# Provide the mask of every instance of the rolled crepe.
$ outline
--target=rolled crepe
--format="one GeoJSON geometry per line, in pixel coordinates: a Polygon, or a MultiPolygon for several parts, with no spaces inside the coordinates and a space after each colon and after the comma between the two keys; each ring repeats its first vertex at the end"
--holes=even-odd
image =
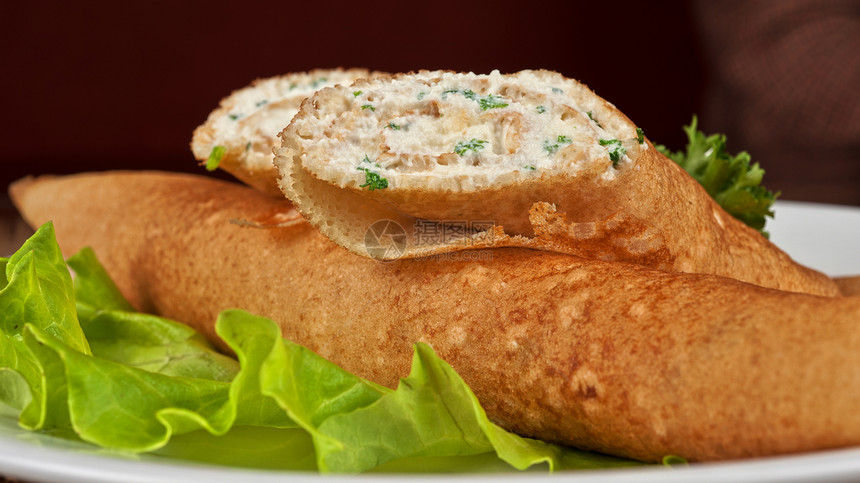
{"type": "Polygon", "coordinates": [[[513,246],[557,251],[586,257],[635,263],[655,268],[726,276],[768,287],[825,295],[838,295],[838,289],[827,276],[801,266],[759,234],[722,210],[698,183],[673,162],[658,152],[626,116],[580,83],[548,71],[524,71],[513,75],[424,72],[359,80],[354,85],[322,89],[306,101],[289,126],[280,134],[281,144],[274,161],[281,174],[281,189],[303,215],[325,235],[354,253],[384,259],[419,257],[471,248],[513,246]],[[386,230],[387,219],[403,228],[390,245],[376,243],[380,231],[386,230]]]}
{"type": "Polygon", "coordinates": [[[342,83],[347,85],[359,78],[367,77],[371,74],[367,69],[319,69],[308,72],[300,72],[256,80],[251,85],[235,91],[221,101],[218,108],[212,111],[205,122],[194,131],[191,147],[196,159],[204,164],[213,156],[220,160],[218,166],[250,186],[278,197],[283,196],[277,184],[277,172],[272,164],[272,150],[277,144],[277,134],[287,125],[298,110],[302,101],[318,89],[342,83]]]}
{"type": "Polygon", "coordinates": [[[860,276],[848,276],[846,277],[839,277],[834,279],[835,282],[844,296],[860,296],[860,276]]]}
{"type": "Polygon", "coordinates": [[[234,184],[187,175],[151,173],[109,173],[23,180],[12,187],[11,195],[24,216],[34,226],[51,219],[66,255],[90,244],[126,296],[141,309],[184,321],[218,343],[212,327],[220,309],[241,308],[276,320],[284,335],[359,375],[392,388],[409,370],[412,343],[426,341],[463,376],[494,422],[518,434],[652,462],[672,453],[694,461],[769,455],[860,444],[860,298],[815,296],[768,289],[718,276],[659,271],[640,266],[518,248],[500,248],[448,254],[447,259],[407,259],[385,263],[352,254],[331,242],[298,216],[289,203],[234,184]]]}

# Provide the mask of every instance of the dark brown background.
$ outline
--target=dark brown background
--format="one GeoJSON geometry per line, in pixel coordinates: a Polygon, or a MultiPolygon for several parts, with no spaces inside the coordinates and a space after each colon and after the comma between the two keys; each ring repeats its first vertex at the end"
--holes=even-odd
{"type": "MultiPolygon", "coordinates": [[[[17,2],[4,4],[0,44],[3,69],[0,86],[4,101],[0,119],[2,186],[24,175],[124,168],[201,172],[187,147],[193,130],[226,94],[256,78],[321,67],[356,66],[388,71],[438,68],[480,72],[546,68],[583,81],[626,113],[654,141],[679,149],[685,141],[680,127],[701,111],[710,76],[693,7],[685,1],[585,2],[576,1],[486,2],[453,1],[324,3],[309,1],[184,2],[164,1],[17,2]]],[[[814,194],[784,190],[784,198],[822,200],[814,194]]],[[[753,152],[752,157],[768,169],[767,155],[753,152]]],[[[8,200],[0,197],[0,208],[11,211],[8,200]]],[[[730,144],[731,152],[745,148],[730,144]]]]}
{"type": "Polygon", "coordinates": [[[558,1],[542,2],[345,2],[329,3],[309,1],[185,2],[163,1],[129,2],[18,2],[7,4],[2,39],[4,75],[0,77],[0,90],[5,98],[2,120],[2,185],[25,174],[123,168],[153,168],[200,172],[188,148],[193,129],[204,120],[222,97],[256,78],[321,67],[358,66],[392,72],[426,68],[483,72],[541,68],[554,69],[584,82],[625,111],[652,138],[679,145],[683,140],[680,128],[698,108],[702,78],[694,33],[684,1],[630,2],[630,9],[558,1]]]}

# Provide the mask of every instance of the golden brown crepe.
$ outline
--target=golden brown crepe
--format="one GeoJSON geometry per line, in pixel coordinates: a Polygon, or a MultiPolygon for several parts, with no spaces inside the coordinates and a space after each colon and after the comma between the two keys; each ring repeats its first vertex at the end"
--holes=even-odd
{"type": "Polygon", "coordinates": [[[512,75],[427,72],[362,79],[352,85],[322,89],[307,100],[281,136],[274,162],[281,174],[280,187],[301,213],[326,236],[356,254],[385,259],[424,256],[472,248],[514,246],[556,251],[603,260],[625,261],[655,268],[726,276],[772,288],[824,295],[840,294],[830,278],[798,264],[754,230],[725,212],[685,170],[658,152],[623,113],[578,82],[548,71],[523,71],[512,75]],[[368,248],[368,230],[382,220],[392,220],[403,228],[399,250],[368,248]]]}
{"type": "Polygon", "coordinates": [[[834,280],[843,296],[860,296],[860,276],[847,276],[845,277],[836,277],[834,280]]]}
{"type": "Polygon", "coordinates": [[[136,307],[187,322],[214,340],[213,324],[220,309],[242,308],[278,321],[285,337],[305,345],[360,376],[390,387],[408,373],[413,342],[428,342],[470,385],[493,421],[522,435],[649,461],[672,453],[694,461],[771,455],[860,444],[860,298],[814,296],[769,289],[717,276],[658,271],[640,266],[518,248],[505,248],[449,254],[446,260],[402,260],[385,263],[348,253],[300,219],[289,203],[237,185],[189,175],[117,172],[25,180],[12,186],[13,201],[33,226],[53,219],[64,254],[91,245],[121,289],[136,307]]]}
{"type": "Polygon", "coordinates": [[[307,72],[298,72],[257,80],[248,86],[237,90],[221,100],[219,107],[211,112],[205,123],[195,129],[191,144],[192,153],[202,165],[207,162],[216,148],[223,149],[218,167],[228,172],[246,184],[277,197],[283,196],[277,184],[277,172],[272,164],[272,150],[277,144],[277,135],[290,121],[304,99],[320,88],[340,84],[349,84],[357,79],[374,75],[366,69],[317,69],[307,72]]]}

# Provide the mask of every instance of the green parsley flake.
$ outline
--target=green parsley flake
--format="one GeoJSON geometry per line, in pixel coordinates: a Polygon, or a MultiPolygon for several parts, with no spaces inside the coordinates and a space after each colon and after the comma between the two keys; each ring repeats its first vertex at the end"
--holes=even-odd
{"type": "Polygon", "coordinates": [[[626,149],[622,145],[621,141],[617,139],[599,139],[599,145],[607,147],[609,156],[612,163],[613,167],[617,168],[617,165],[620,160],[620,158],[626,154],[626,149]]]}
{"type": "Polygon", "coordinates": [[[467,151],[471,150],[476,153],[479,149],[484,149],[484,145],[489,142],[485,140],[479,140],[473,137],[470,141],[466,142],[459,142],[455,145],[454,152],[460,156],[464,156],[467,151]]]}
{"type": "Polygon", "coordinates": [[[552,87],[552,92],[558,94],[563,94],[563,90],[561,89],[556,87],[552,87]]]}
{"type": "Polygon", "coordinates": [[[593,111],[587,111],[587,115],[589,119],[593,121],[598,127],[602,127],[598,121],[593,117],[592,112],[593,111]]]}
{"type": "MultiPolygon", "coordinates": [[[[369,158],[368,155],[365,154],[364,159],[363,157],[362,162],[370,164],[374,164],[376,167],[380,167],[381,166],[377,163],[373,163],[369,158]]],[[[357,168],[360,169],[364,169],[362,168],[357,168]]]]}
{"type": "Polygon", "coordinates": [[[251,143],[250,141],[246,144],[245,149],[246,152],[250,150],[252,146],[252,141],[251,143]]]}
{"type": "Polygon", "coordinates": [[[359,90],[358,91],[354,91],[353,93],[354,97],[357,97],[362,94],[363,91],[359,90]]]}
{"type": "Polygon", "coordinates": [[[484,111],[491,109],[508,107],[508,104],[503,97],[492,94],[486,96],[482,96],[469,89],[467,89],[461,92],[455,89],[450,89],[442,92],[442,98],[445,99],[448,93],[460,93],[468,99],[478,102],[480,108],[484,111]]]}
{"type": "Polygon", "coordinates": [[[460,91],[457,89],[447,89],[442,92],[441,96],[442,100],[447,99],[447,95],[453,93],[457,93],[460,91]]]}
{"type": "Polygon", "coordinates": [[[362,105],[361,108],[362,110],[371,109],[369,110],[374,111],[376,110],[375,107],[369,104],[364,104],[366,105],[362,105]]]}
{"type": "Polygon", "coordinates": [[[394,130],[401,130],[401,127],[398,125],[390,122],[386,127],[391,129],[394,130]]]}
{"type": "Polygon", "coordinates": [[[532,165],[527,165],[523,167],[525,168],[523,169],[532,170],[536,170],[536,167],[532,165]]]}
{"type": "Polygon", "coordinates": [[[418,93],[417,98],[418,100],[422,100],[426,95],[426,92],[424,91],[422,91],[418,93]]]}
{"type": "Polygon", "coordinates": [[[481,109],[485,111],[489,109],[502,108],[507,107],[509,103],[506,103],[502,97],[490,94],[490,95],[484,97],[480,97],[478,101],[481,109]]]}
{"type": "Polygon", "coordinates": [[[548,140],[544,141],[543,149],[550,155],[555,154],[563,145],[567,144],[571,144],[572,140],[566,136],[562,135],[559,135],[554,143],[548,140]]]}
{"type": "Polygon", "coordinates": [[[229,119],[235,121],[242,117],[244,115],[240,114],[232,113],[228,115],[228,117],[229,119]]]}
{"type": "Polygon", "coordinates": [[[221,145],[215,145],[209,155],[205,164],[205,169],[208,171],[213,171],[217,169],[222,159],[226,152],[226,147],[221,145]]]}
{"type": "Polygon", "coordinates": [[[636,128],[637,140],[639,144],[643,144],[644,142],[644,131],[640,128],[638,127],[636,128]]]}
{"type": "Polygon", "coordinates": [[[255,104],[256,107],[261,107],[269,102],[267,99],[262,99],[264,100],[259,101],[256,103],[255,104]]]}
{"type": "MultiPolygon", "coordinates": [[[[365,172],[365,183],[359,186],[363,188],[367,188],[371,191],[378,189],[384,189],[388,187],[388,180],[376,173],[369,170],[369,168],[358,166],[357,169],[365,172]]],[[[369,162],[369,160],[366,155],[364,161],[369,162]]]]}
{"type": "Polygon", "coordinates": [[[546,112],[546,110],[545,106],[541,105],[538,105],[536,109],[538,113],[542,114],[546,112]]]}

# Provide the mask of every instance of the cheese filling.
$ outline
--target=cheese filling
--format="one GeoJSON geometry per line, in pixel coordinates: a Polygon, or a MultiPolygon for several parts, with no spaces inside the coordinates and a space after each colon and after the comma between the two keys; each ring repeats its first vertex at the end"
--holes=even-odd
{"type": "Polygon", "coordinates": [[[387,180],[387,187],[396,187],[410,176],[454,177],[458,176],[480,178],[488,185],[499,176],[514,173],[524,177],[537,176],[546,171],[575,171],[581,163],[600,162],[606,165],[605,176],[614,177],[616,171],[630,166],[644,145],[637,140],[633,125],[613,122],[614,129],[605,128],[590,111],[583,112],[575,100],[564,95],[563,90],[535,79],[520,79],[503,76],[496,71],[488,75],[437,73],[422,73],[407,81],[381,82],[352,88],[344,94],[344,111],[311,118],[317,128],[323,127],[324,135],[304,144],[303,164],[319,177],[333,181],[341,179],[344,172],[353,172],[349,182],[359,186],[366,182],[369,171],[387,180]]]}

